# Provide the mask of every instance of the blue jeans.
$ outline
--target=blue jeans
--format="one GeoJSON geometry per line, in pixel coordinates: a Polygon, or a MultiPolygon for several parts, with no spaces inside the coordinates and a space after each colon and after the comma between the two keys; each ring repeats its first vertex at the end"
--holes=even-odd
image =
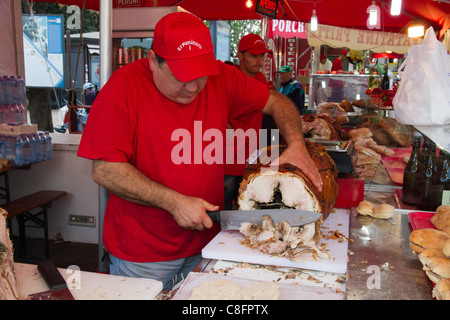
{"type": "Polygon", "coordinates": [[[170,290],[180,281],[187,277],[188,273],[194,269],[196,265],[200,262],[202,258],[200,254],[185,258],[169,261],[153,262],[143,263],[131,262],[114,257],[111,253],[109,253],[110,263],[110,274],[115,275],[137,278],[148,278],[160,281],[163,283],[163,290],[170,290]]]}

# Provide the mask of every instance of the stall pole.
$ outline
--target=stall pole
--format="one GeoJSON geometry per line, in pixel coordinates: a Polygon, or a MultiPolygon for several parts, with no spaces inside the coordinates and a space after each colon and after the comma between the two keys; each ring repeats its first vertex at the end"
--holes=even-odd
{"type": "MultiPolygon", "coordinates": [[[[112,1],[108,0],[101,0],[100,3],[100,89],[105,85],[112,73],[112,5],[112,1]]],[[[103,235],[103,222],[106,206],[109,199],[109,192],[101,186],[99,186],[99,219],[98,226],[99,230],[98,247],[98,272],[105,273],[109,273],[109,261],[106,257],[102,239],[103,235]]]]}

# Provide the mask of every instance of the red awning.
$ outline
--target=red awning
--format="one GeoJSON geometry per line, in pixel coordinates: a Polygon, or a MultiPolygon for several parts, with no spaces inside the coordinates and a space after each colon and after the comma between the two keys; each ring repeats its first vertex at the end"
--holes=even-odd
{"type": "MultiPolygon", "coordinates": [[[[306,22],[310,21],[315,2],[315,5],[319,24],[360,29],[367,29],[367,7],[371,5],[371,0],[358,1],[352,0],[323,0],[310,2],[291,0],[279,0],[277,19],[306,22]]],[[[391,16],[389,12],[390,1],[383,1],[377,0],[376,4],[381,8],[381,29],[376,31],[404,33],[411,22],[417,20],[422,21],[427,26],[434,26],[439,32],[439,38],[443,36],[446,30],[450,28],[450,3],[432,0],[408,0],[402,2],[402,13],[398,16],[391,16]]],[[[255,13],[254,4],[257,0],[252,0],[254,6],[250,8],[245,7],[246,0],[139,0],[135,1],[113,0],[113,7],[148,6],[180,6],[205,20],[227,20],[260,19],[260,15],[255,13]]],[[[74,4],[82,7],[84,0],[47,0],[47,2],[55,2],[63,4],[74,4]]],[[[99,0],[86,0],[86,9],[99,10],[99,0]]],[[[32,0],[36,2],[43,0],[32,0]]]]}

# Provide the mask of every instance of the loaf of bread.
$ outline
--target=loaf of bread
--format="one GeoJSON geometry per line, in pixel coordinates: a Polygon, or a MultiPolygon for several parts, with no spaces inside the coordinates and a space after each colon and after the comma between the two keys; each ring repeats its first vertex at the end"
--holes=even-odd
{"type": "Polygon", "coordinates": [[[443,231],[429,228],[421,229],[412,231],[409,238],[409,242],[411,249],[417,253],[421,253],[424,249],[437,249],[442,251],[442,249],[445,243],[450,237],[443,231]]]}
{"type": "Polygon", "coordinates": [[[382,118],[379,122],[380,127],[388,133],[393,139],[396,142],[403,147],[408,147],[412,144],[412,139],[411,134],[407,126],[399,123],[393,118],[385,117],[387,118],[382,118]]]}
{"type": "Polygon", "coordinates": [[[436,211],[435,215],[431,217],[430,221],[437,229],[442,230],[448,226],[450,226],[450,206],[446,205],[440,205],[436,210],[436,211]]]}

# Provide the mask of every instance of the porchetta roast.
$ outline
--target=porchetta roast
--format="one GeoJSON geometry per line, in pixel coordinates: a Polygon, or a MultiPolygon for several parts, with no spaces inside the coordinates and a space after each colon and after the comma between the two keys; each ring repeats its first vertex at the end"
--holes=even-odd
{"type": "Polygon", "coordinates": [[[327,217],[333,208],[337,197],[338,191],[337,177],[338,171],[333,160],[328,154],[324,147],[314,142],[306,141],[306,147],[320,174],[323,182],[323,186],[322,191],[319,191],[305,174],[298,168],[290,164],[283,164],[279,165],[278,170],[270,170],[270,164],[264,162],[264,157],[270,157],[273,148],[278,148],[280,156],[286,148],[285,146],[274,146],[261,150],[258,159],[252,164],[247,165],[244,173],[244,177],[239,190],[238,205],[241,210],[261,209],[272,208],[280,208],[301,209],[323,213],[323,220],[327,217]]]}
{"type": "Polygon", "coordinates": [[[292,227],[283,221],[274,225],[269,215],[265,217],[261,225],[242,222],[240,230],[246,240],[241,243],[251,248],[259,250],[264,253],[286,257],[292,260],[297,260],[299,255],[304,252],[312,252],[314,257],[318,256],[329,260],[330,256],[320,250],[316,246],[321,238],[320,231],[320,226],[333,209],[338,192],[337,176],[338,172],[334,162],[323,146],[313,142],[306,141],[306,147],[320,174],[323,181],[322,191],[318,190],[304,173],[298,168],[290,164],[281,164],[277,170],[271,170],[270,165],[264,160],[271,156],[274,148],[278,148],[280,154],[285,150],[286,146],[277,146],[261,150],[261,154],[256,162],[247,166],[244,174],[244,178],[239,191],[238,203],[241,210],[263,209],[298,209],[320,212],[324,215],[319,221],[298,227],[292,227]]]}

